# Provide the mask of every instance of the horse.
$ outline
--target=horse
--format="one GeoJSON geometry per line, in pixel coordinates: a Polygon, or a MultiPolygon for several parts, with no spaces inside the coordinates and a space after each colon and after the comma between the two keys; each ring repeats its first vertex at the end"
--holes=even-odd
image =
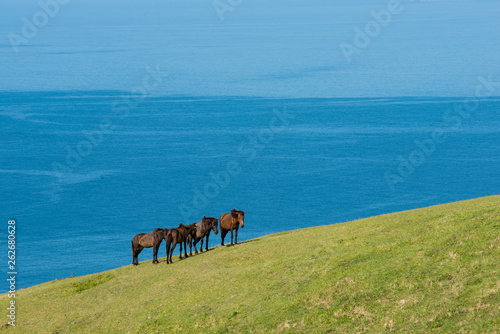
{"type": "Polygon", "coordinates": [[[235,231],[235,244],[237,244],[237,240],[238,232],[239,227],[244,228],[244,222],[245,212],[240,210],[232,209],[230,213],[223,213],[220,218],[220,224],[221,238],[222,240],[221,245],[224,246],[224,240],[226,235],[230,230],[231,234],[231,245],[233,245],[233,231],[235,231]]]}
{"type": "Polygon", "coordinates": [[[197,228],[191,225],[187,225],[179,224],[179,228],[170,229],[166,235],[165,239],[166,241],[167,260],[167,264],[172,263],[172,255],[175,248],[177,244],[180,244],[180,259],[182,259],[182,243],[184,243],[185,255],[186,259],[188,257],[187,252],[187,246],[186,244],[188,236],[191,232],[197,228]]]}
{"type": "Polygon", "coordinates": [[[204,215],[201,221],[190,225],[195,227],[196,229],[189,234],[188,239],[190,247],[190,255],[192,255],[192,246],[194,245],[195,250],[195,254],[198,254],[198,251],[195,245],[201,240],[200,252],[203,252],[203,241],[206,236],[206,251],[208,251],[208,243],[210,232],[212,229],[216,236],[218,233],[218,222],[217,218],[211,217],[205,217],[204,215]]]}
{"type": "Polygon", "coordinates": [[[153,247],[153,265],[159,262],[157,258],[158,250],[160,245],[163,240],[166,229],[156,228],[152,232],[148,233],[140,233],[133,237],[132,242],[133,265],[138,265],[138,256],[144,248],[149,248],[153,247]]]}

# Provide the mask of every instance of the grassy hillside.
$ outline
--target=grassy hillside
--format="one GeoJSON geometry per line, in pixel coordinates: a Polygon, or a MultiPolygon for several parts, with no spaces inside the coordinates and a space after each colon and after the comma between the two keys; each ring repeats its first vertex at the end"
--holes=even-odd
{"type": "MultiPolygon", "coordinates": [[[[16,327],[3,328],[5,332],[32,333],[307,333],[403,332],[408,333],[438,332],[449,333],[500,333],[500,195],[381,216],[346,223],[305,229],[266,236],[231,247],[218,247],[208,252],[180,261],[175,257],[173,265],[167,265],[162,258],[160,264],[153,266],[150,261],[142,262],[138,267],[128,266],[98,274],[50,282],[19,291],[17,301],[18,306],[16,327]]],[[[6,310],[8,301],[6,294],[0,296],[0,308],[6,310]]],[[[249,219],[244,230],[252,227],[249,219]]]]}

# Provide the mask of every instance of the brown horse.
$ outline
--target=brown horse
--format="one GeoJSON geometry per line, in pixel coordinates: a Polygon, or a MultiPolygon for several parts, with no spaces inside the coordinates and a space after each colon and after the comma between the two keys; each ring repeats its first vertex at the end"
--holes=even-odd
{"type": "Polygon", "coordinates": [[[190,247],[190,255],[192,255],[192,246],[194,245],[195,250],[195,254],[198,254],[198,251],[195,245],[201,240],[200,252],[203,252],[203,241],[206,236],[206,251],[208,251],[208,243],[210,232],[212,229],[216,236],[218,233],[218,222],[217,218],[211,217],[207,217],[203,216],[202,220],[199,222],[190,225],[194,225],[196,229],[189,234],[188,239],[190,247]]]}
{"type": "Polygon", "coordinates": [[[186,243],[188,238],[188,235],[192,233],[197,227],[190,225],[186,225],[180,224],[178,228],[170,229],[166,235],[166,242],[167,260],[167,264],[172,263],[172,255],[175,248],[177,244],[180,244],[180,259],[182,259],[182,243],[184,243],[185,255],[186,259],[188,257],[187,252],[187,247],[186,243]]]}
{"type": "Polygon", "coordinates": [[[155,228],[152,232],[148,233],[140,233],[135,236],[132,241],[133,265],[138,265],[138,256],[144,248],[149,248],[153,247],[153,265],[159,262],[157,258],[158,250],[161,243],[164,238],[164,235],[167,229],[155,228]]]}
{"type": "Polygon", "coordinates": [[[231,245],[233,245],[233,231],[235,231],[235,244],[237,244],[237,240],[238,232],[239,227],[244,228],[244,222],[245,212],[240,210],[232,209],[230,213],[225,213],[221,215],[220,220],[220,224],[221,238],[222,240],[221,245],[224,245],[224,240],[226,235],[230,230],[231,234],[231,245]]]}

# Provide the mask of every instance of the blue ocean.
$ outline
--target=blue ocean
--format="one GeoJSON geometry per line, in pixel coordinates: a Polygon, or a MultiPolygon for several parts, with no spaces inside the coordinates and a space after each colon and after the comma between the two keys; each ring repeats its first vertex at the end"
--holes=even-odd
{"type": "MultiPolygon", "coordinates": [[[[402,2],[376,31],[366,25],[393,7],[386,1],[341,3],[265,1],[242,2],[221,14],[210,2],[144,1],[62,3],[44,25],[37,13],[44,10],[36,0],[2,5],[0,35],[4,37],[0,46],[0,145],[1,215],[5,228],[0,228],[1,244],[7,249],[7,220],[16,220],[17,289],[53,280],[103,271],[132,263],[131,240],[135,234],[199,221],[203,215],[218,217],[234,208],[246,211],[244,228],[239,230],[239,242],[272,233],[334,223],[500,193],[500,73],[498,63],[500,52],[499,5],[494,1],[447,2],[402,2]],[[26,21],[41,25],[26,38],[26,21]],[[28,41],[12,40],[13,33],[28,41]]],[[[138,256],[140,261],[152,259],[152,249],[146,249],[138,256]]],[[[220,235],[210,235],[210,247],[220,246],[220,235]]],[[[159,255],[166,256],[163,243],[159,255]]]]}

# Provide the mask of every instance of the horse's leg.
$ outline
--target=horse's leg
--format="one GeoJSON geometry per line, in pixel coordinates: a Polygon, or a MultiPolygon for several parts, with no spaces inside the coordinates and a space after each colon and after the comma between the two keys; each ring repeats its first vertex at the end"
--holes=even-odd
{"type": "Polygon", "coordinates": [[[138,260],[138,256],[141,252],[143,249],[143,247],[139,245],[138,245],[136,249],[135,255],[136,259],[136,265],[140,264],[139,263],[138,260]]]}
{"type": "Polygon", "coordinates": [[[160,244],[154,244],[153,247],[153,264],[154,264],[158,263],[157,256],[159,245],[160,244]]]}
{"type": "Polygon", "coordinates": [[[191,237],[190,241],[189,239],[190,245],[190,251],[189,255],[192,256],[192,248],[194,245],[195,250],[195,254],[197,254],[198,253],[196,245],[196,237],[191,237]]]}
{"type": "MultiPolygon", "coordinates": [[[[198,254],[197,243],[201,240],[197,238],[195,238],[193,243],[195,248],[195,254],[198,254]]],[[[202,251],[200,248],[200,252],[202,251]]]]}
{"type": "Polygon", "coordinates": [[[221,238],[222,240],[221,245],[224,246],[224,240],[227,233],[227,230],[222,230],[221,228],[221,238]]]}
{"type": "Polygon", "coordinates": [[[160,239],[159,243],[157,245],[157,249],[156,247],[157,251],[157,256],[156,258],[158,264],[159,262],[158,257],[159,251],[161,244],[161,243],[163,240],[164,239],[160,239]]]}
{"type": "Polygon", "coordinates": [[[160,239],[160,240],[156,246],[156,262],[159,263],[158,257],[159,251],[161,244],[161,243],[163,240],[164,239],[160,239]]]}
{"type": "Polygon", "coordinates": [[[166,243],[167,259],[167,264],[171,264],[172,262],[172,255],[173,251],[175,246],[174,239],[171,233],[168,233],[166,239],[165,238],[166,243]],[[173,245],[174,247],[172,247],[173,245]]]}
{"type": "MultiPolygon", "coordinates": [[[[192,255],[192,246],[193,242],[192,237],[190,234],[188,237],[189,238],[188,243],[189,241],[190,251],[190,255],[192,255]]],[[[195,248],[196,250],[196,247],[195,248]]]]}
{"type": "Polygon", "coordinates": [[[189,255],[192,256],[192,246],[194,246],[195,250],[195,254],[198,254],[198,252],[196,244],[197,242],[196,237],[192,237],[190,240],[190,251],[189,255]]]}
{"type": "Polygon", "coordinates": [[[188,257],[187,252],[187,237],[184,241],[184,245],[185,255],[186,259],[188,257]]]}
{"type": "Polygon", "coordinates": [[[237,242],[238,232],[238,230],[240,229],[236,228],[235,231],[235,244],[239,243],[237,242]]]}
{"type": "MultiPolygon", "coordinates": [[[[203,247],[204,237],[203,237],[197,241],[200,241],[200,252],[203,252],[203,247]]],[[[196,247],[195,248],[196,250],[196,247]]]]}
{"type": "Polygon", "coordinates": [[[167,264],[171,264],[172,263],[173,243],[172,239],[170,238],[167,243],[167,250],[166,248],[167,254],[167,264]]]}
{"type": "Polygon", "coordinates": [[[170,243],[167,241],[165,241],[165,251],[167,254],[167,265],[168,263],[168,257],[170,253],[170,243]]]}
{"type": "Polygon", "coordinates": [[[172,244],[172,246],[170,250],[170,261],[171,265],[173,263],[172,260],[172,256],[176,246],[177,245],[175,241],[173,241],[172,244]]]}
{"type": "Polygon", "coordinates": [[[170,256],[170,264],[172,264],[172,256],[175,249],[175,245],[176,246],[175,242],[172,242],[169,254],[170,256]]]}
{"type": "Polygon", "coordinates": [[[231,230],[231,245],[233,245],[233,236],[234,232],[233,231],[235,230],[231,230]]]}
{"type": "Polygon", "coordinates": [[[154,264],[156,263],[155,259],[156,261],[156,246],[157,245],[153,244],[153,258],[152,263],[154,264]]]}
{"type": "MultiPolygon", "coordinates": [[[[209,235],[211,234],[207,234],[206,239],[206,251],[208,251],[208,247],[209,235]]],[[[202,248],[203,246],[203,238],[202,240],[202,248]]]]}
{"type": "Polygon", "coordinates": [[[133,243],[132,242],[132,246],[133,260],[133,265],[137,265],[136,263],[135,248],[133,243]]]}

